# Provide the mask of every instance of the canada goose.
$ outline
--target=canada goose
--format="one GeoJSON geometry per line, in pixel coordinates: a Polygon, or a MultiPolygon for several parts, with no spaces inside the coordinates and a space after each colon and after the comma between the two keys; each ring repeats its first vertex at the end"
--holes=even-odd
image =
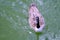
{"type": "Polygon", "coordinates": [[[45,26],[45,23],[44,18],[39,11],[34,3],[33,2],[30,6],[29,11],[29,23],[31,28],[36,32],[41,32],[45,26]]]}

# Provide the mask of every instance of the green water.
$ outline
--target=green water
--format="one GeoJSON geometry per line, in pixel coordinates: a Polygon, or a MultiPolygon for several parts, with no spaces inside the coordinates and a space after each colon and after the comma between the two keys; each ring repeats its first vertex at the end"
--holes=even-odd
{"type": "Polygon", "coordinates": [[[60,40],[60,0],[0,0],[0,40],[60,40]],[[31,30],[29,25],[28,22],[28,10],[29,6],[32,2],[36,3],[37,7],[44,17],[45,19],[45,25],[46,25],[43,31],[41,32],[43,33],[36,33],[32,30],[31,30]]]}

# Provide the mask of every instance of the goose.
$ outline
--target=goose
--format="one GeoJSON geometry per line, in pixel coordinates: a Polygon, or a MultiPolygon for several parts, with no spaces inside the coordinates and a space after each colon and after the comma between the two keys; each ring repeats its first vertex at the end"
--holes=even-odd
{"type": "Polygon", "coordinates": [[[44,18],[37,8],[36,4],[34,3],[32,3],[29,8],[29,19],[28,19],[30,27],[36,32],[42,32],[43,28],[45,27],[45,22],[44,18]]]}

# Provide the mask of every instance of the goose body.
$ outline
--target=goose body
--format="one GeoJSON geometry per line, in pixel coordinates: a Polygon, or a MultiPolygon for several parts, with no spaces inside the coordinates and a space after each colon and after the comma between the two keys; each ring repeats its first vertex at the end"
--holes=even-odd
{"type": "Polygon", "coordinates": [[[35,4],[31,4],[29,10],[29,23],[31,28],[36,32],[41,32],[45,26],[45,23],[44,18],[41,14],[37,8],[35,4]]]}

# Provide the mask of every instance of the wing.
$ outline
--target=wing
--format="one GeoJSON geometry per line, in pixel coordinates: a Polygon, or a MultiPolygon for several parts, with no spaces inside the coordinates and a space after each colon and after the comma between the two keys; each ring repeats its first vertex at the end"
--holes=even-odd
{"type": "Polygon", "coordinates": [[[44,26],[45,26],[45,22],[43,16],[40,16],[39,21],[41,27],[44,26]]]}
{"type": "Polygon", "coordinates": [[[32,28],[36,27],[36,22],[37,24],[35,17],[34,16],[30,16],[29,19],[29,23],[31,27],[32,28]]]}

